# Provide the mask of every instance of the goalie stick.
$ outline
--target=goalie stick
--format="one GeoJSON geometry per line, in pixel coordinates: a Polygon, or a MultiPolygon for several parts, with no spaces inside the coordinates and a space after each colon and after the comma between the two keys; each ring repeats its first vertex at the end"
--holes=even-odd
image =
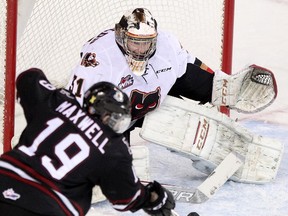
{"type": "Polygon", "coordinates": [[[212,197],[227,180],[242,166],[244,162],[244,157],[234,152],[230,152],[226,157],[208,177],[196,188],[184,188],[179,186],[168,184],[161,184],[166,188],[172,193],[176,202],[192,203],[193,204],[197,203],[197,204],[205,202],[212,197]]]}
{"type": "Polygon", "coordinates": [[[223,184],[244,164],[244,158],[243,156],[239,154],[234,152],[230,152],[226,157],[216,168],[207,178],[201,185],[197,187],[195,192],[192,197],[191,200],[192,203],[201,203],[205,202],[214,195],[223,184]]]}

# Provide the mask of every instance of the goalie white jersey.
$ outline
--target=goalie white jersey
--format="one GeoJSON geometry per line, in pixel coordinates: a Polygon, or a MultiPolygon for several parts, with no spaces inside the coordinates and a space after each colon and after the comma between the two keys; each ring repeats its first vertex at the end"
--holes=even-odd
{"type": "Polygon", "coordinates": [[[123,91],[129,95],[132,103],[132,113],[133,119],[138,119],[142,117],[148,112],[156,108],[163,100],[168,93],[177,78],[181,77],[185,73],[188,60],[194,62],[195,58],[188,54],[180,45],[177,39],[171,35],[163,32],[158,32],[157,45],[157,52],[150,58],[144,74],[140,76],[135,75],[131,70],[123,54],[115,41],[114,29],[110,29],[93,38],[84,45],[82,51],[82,60],[74,69],[67,88],[72,91],[76,96],[80,104],[82,104],[83,94],[93,84],[103,80],[111,82],[120,87],[123,91]]]}
{"type": "Polygon", "coordinates": [[[237,109],[239,111],[250,113],[260,111],[272,103],[276,97],[277,93],[277,86],[272,72],[264,68],[254,65],[248,67],[242,73],[228,76],[215,75],[213,71],[201,61],[182,48],[178,40],[170,34],[162,31],[158,31],[156,50],[153,55],[149,58],[144,73],[140,76],[134,74],[131,70],[124,53],[120,46],[115,42],[115,34],[113,29],[105,31],[88,41],[83,47],[81,54],[81,60],[72,72],[67,88],[75,95],[79,103],[82,104],[84,92],[91,86],[100,81],[104,81],[111,82],[121,88],[130,98],[132,110],[132,120],[136,120],[142,118],[149,112],[158,107],[168,94],[175,97],[183,96],[202,103],[211,102],[216,105],[222,105],[237,109]]]}

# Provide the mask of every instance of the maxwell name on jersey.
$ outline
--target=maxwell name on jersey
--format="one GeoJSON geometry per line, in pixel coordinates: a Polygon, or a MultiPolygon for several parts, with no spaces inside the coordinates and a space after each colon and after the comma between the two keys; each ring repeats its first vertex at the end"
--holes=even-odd
{"type": "Polygon", "coordinates": [[[109,141],[109,140],[103,133],[103,131],[100,126],[87,115],[81,108],[76,105],[66,101],[65,101],[59,105],[56,109],[56,111],[66,118],[78,127],[93,144],[97,147],[99,151],[103,154],[105,153],[104,147],[109,141]]]}

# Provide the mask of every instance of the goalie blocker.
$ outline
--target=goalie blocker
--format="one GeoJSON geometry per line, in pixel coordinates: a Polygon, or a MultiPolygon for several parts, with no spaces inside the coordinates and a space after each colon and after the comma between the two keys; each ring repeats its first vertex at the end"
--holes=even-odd
{"type": "Polygon", "coordinates": [[[264,183],[269,182],[275,178],[279,167],[283,151],[283,144],[273,139],[253,134],[224,114],[218,112],[216,107],[205,105],[199,105],[194,101],[184,98],[183,100],[168,96],[159,108],[152,112],[146,115],[140,134],[141,138],[165,147],[186,157],[192,159],[194,168],[208,174],[218,166],[231,151],[236,152],[243,157],[243,164],[234,174],[230,179],[235,181],[249,183],[264,183]]]}

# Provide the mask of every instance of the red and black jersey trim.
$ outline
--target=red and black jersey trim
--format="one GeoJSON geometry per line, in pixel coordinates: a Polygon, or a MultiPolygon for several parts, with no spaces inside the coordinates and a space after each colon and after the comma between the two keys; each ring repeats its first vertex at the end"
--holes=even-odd
{"type": "Polygon", "coordinates": [[[63,195],[53,183],[42,176],[31,168],[19,161],[7,155],[2,155],[0,163],[0,174],[7,176],[12,179],[28,185],[33,187],[51,198],[62,210],[67,216],[84,216],[82,208],[77,204],[68,199],[65,195],[63,195]]]}

